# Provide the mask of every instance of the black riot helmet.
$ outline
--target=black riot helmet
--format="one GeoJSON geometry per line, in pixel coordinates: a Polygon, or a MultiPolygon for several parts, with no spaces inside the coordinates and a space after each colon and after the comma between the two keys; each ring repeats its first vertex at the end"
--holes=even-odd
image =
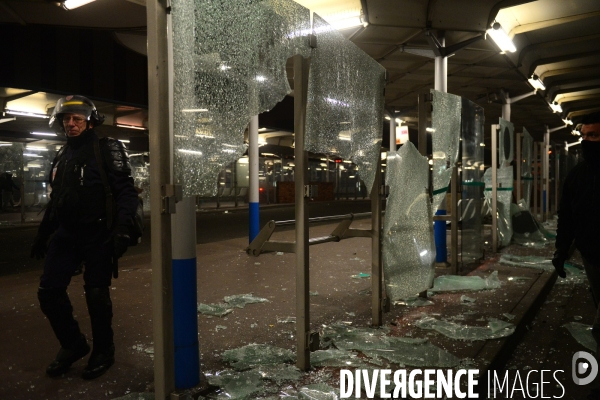
{"type": "Polygon", "coordinates": [[[63,122],[63,115],[70,113],[84,115],[88,121],[92,122],[94,127],[101,125],[104,122],[105,116],[99,114],[93,102],[84,96],[76,95],[69,95],[69,96],[59,99],[53,111],[49,121],[49,127],[59,134],[64,135],[65,133],[63,122]]]}

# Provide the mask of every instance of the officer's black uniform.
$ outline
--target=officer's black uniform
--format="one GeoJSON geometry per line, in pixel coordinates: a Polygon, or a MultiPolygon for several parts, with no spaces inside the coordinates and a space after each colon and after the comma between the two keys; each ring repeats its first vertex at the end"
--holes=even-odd
{"type": "MultiPolygon", "coordinates": [[[[112,305],[109,289],[114,261],[124,253],[138,203],[138,194],[134,186],[127,154],[122,142],[112,139],[100,141],[93,129],[87,129],[78,136],[68,138],[67,143],[59,152],[53,163],[50,179],[52,190],[49,202],[32,249],[32,256],[45,256],[47,239],[54,233],[47,249],[47,255],[38,293],[41,309],[48,318],[61,347],[56,359],[45,370],[50,377],[60,375],[68,370],[73,362],[85,356],[90,349],[73,316],[73,310],[66,289],[74,272],[81,263],[85,262],[84,282],[85,294],[92,327],[93,341],[93,351],[83,374],[84,378],[91,379],[103,374],[114,362],[114,347],[112,326],[112,305]],[[95,154],[95,141],[99,147],[105,172],[114,201],[108,202],[99,166],[95,154]]],[[[79,113],[89,115],[61,100],[55,109],[56,117],[61,120],[64,113],[79,113]]],[[[88,101],[93,109],[91,121],[102,123],[103,118],[98,116],[92,102],[81,96],[71,96],[71,104],[81,100],[85,109],[88,101]],[[97,121],[92,117],[95,111],[97,121]]]]}

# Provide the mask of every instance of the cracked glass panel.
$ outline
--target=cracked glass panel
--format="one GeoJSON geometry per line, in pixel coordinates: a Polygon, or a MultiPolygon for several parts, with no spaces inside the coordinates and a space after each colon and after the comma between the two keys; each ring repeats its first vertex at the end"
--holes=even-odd
{"type": "Polygon", "coordinates": [[[175,182],[183,185],[184,195],[217,195],[217,174],[226,165],[238,159],[245,152],[244,132],[252,116],[271,109],[290,92],[285,66],[287,58],[296,54],[310,55],[306,35],[310,30],[310,17],[309,10],[290,0],[269,0],[258,2],[249,2],[245,0],[225,0],[209,1],[177,0],[172,5],[174,78],[173,141],[175,182]]]}
{"type": "Polygon", "coordinates": [[[434,275],[435,248],[433,238],[432,208],[428,193],[428,159],[422,156],[411,142],[407,142],[396,152],[388,152],[386,180],[389,188],[384,224],[383,243],[382,247],[384,274],[387,293],[391,301],[415,297],[418,293],[431,287],[434,275]]]}
{"type": "Polygon", "coordinates": [[[507,166],[513,161],[514,157],[514,125],[509,121],[499,118],[499,124],[500,128],[498,134],[499,134],[498,139],[499,139],[498,148],[499,153],[498,157],[498,161],[500,166],[507,166]]]}
{"type": "Polygon", "coordinates": [[[484,163],[484,149],[481,145],[484,141],[484,109],[467,99],[462,98],[461,136],[462,140],[462,187],[460,209],[462,225],[461,234],[461,255],[463,264],[478,262],[483,256],[483,228],[481,211],[483,200],[483,190],[485,185],[483,181],[484,163]]]}
{"type": "Polygon", "coordinates": [[[531,213],[529,208],[526,204],[524,199],[522,199],[516,204],[511,204],[511,218],[513,226],[513,234],[512,241],[526,247],[531,247],[542,248],[546,245],[553,242],[550,238],[546,237],[545,233],[541,230],[542,226],[535,219],[531,213]]]}
{"type": "MultiPolygon", "coordinates": [[[[497,216],[498,242],[501,247],[509,246],[512,238],[512,226],[511,209],[513,185],[513,166],[497,168],[497,216]]],[[[485,197],[491,211],[492,207],[492,168],[488,168],[484,173],[485,191],[485,197]]]]}
{"type": "Polygon", "coordinates": [[[458,156],[461,131],[461,97],[431,89],[433,100],[432,122],[433,180],[433,213],[435,213],[445,198],[451,178],[452,170],[456,162],[458,156]]]}
{"type": "Polygon", "coordinates": [[[498,272],[494,270],[488,277],[484,279],[478,276],[468,276],[446,275],[435,277],[433,288],[429,291],[435,292],[458,291],[476,291],[488,289],[496,289],[501,287],[498,276],[498,272]]]}
{"type": "Polygon", "coordinates": [[[143,200],[144,211],[150,211],[150,192],[149,169],[149,158],[148,153],[129,153],[132,170],[132,176],[134,179],[134,185],[143,191],[140,194],[143,200]]]}
{"type": "Polygon", "coordinates": [[[506,265],[542,269],[550,271],[554,269],[552,264],[551,259],[538,256],[523,256],[508,254],[506,253],[501,255],[499,262],[506,265]]]}
{"type": "MultiPolygon", "coordinates": [[[[521,178],[523,183],[523,199],[528,210],[531,206],[531,198],[533,182],[532,166],[533,154],[533,138],[528,132],[526,128],[523,128],[522,153],[521,178]]],[[[516,199],[519,201],[522,199],[516,199]]]]}
{"type": "Polygon", "coordinates": [[[469,326],[443,320],[439,320],[429,316],[423,316],[420,320],[416,321],[415,325],[423,329],[434,330],[449,338],[461,340],[473,340],[471,341],[494,339],[505,337],[514,333],[515,327],[513,324],[495,319],[491,319],[486,327],[480,326],[469,326]]]}
{"type": "Polygon", "coordinates": [[[315,384],[304,386],[299,390],[298,397],[299,400],[339,400],[339,389],[332,388],[332,387],[324,383],[319,383],[315,384]]]}
{"type": "Polygon", "coordinates": [[[308,85],[306,117],[305,149],[312,152],[334,155],[353,162],[357,165],[359,175],[365,184],[368,194],[372,187],[380,153],[384,102],[383,91],[385,83],[385,69],[378,63],[346,38],[317,14],[313,14],[314,24],[313,28],[317,38],[317,48],[312,51],[308,85]]]}

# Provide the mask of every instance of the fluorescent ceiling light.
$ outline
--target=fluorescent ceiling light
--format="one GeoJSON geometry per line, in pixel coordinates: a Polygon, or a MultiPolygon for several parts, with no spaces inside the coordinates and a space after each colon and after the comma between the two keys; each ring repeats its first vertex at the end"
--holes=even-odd
{"type": "Polygon", "coordinates": [[[533,74],[531,78],[528,79],[528,81],[533,88],[539,90],[545,90],[545,86],[542,81],[537,75],[533,74]]]}
{"type": "Polygon", "coordinates": [[[261,75],[257,75],[255,79],[260,82],[266,81],[267,79],[267,78],[261,75]]]}
{"type": "Polygon", "coordinates": [[[27,150],[40,151],[48,151],[48,149],[44,147],[37,146],[33,146],[27,145],[26,148],[27,150]]]}
{"type": "Polygon", "coordinates": [[[124,143],[130,143],[130,140],[120,139],[119,141],[123,142],[124,143]]]}
{"type": "Polygon", "coordinates": [[[14,115],[26,116],[30,117],[43,118],[47,119],[49,116],[45,114],[36,113],[23,111],[11,110],[6,110],[6,114],[7,113],[14,115]]]}
{"type": "Polygon", "coordinates": [[[581,135],[580,131],[576,130],[572,130],[571,134],[575,136],[579,136],[581,135]]]}
{"type": "Polygon", "coordinates": [[[563,121],[565,124],[566,125],[573,125],[573,124],[572,120],[568,119],[563,119],[563,121]]]}
{"type": "Polygon", "coordinates": [[[552,102],[554,103],[549,103],[550,108],[556,113],[562,113],[563,110],[562,109],[561,105],[556,102],[552,102]]]}
{"type": "Polygon", "coordinates": [[[515,52],[516,48],[509,36],[506,33],[498,22],[495,22],[490,29],[487,30],[487,34],[492,38],[501,51],[506,52],[515,52]]]}
{"type": "Polygon", "coordinates": [[[122,124],[116,124],[117,127],[127,128],[128,129],[143,130],[147,130],[147,129],[143,127],[130,125],[122,124]]]}
{"type": "Polygon", "coordinates": [[[10,143],[0,143],[0,146],[12,146],[12,144],[10,143]]]}
{"type": "Polygon", "coordinates": [[[269,128],[263,127],[262,127],[258,129],[259,132],[263,132],[267,130],[269,128]]]}
{"type": "Polygon", "coordinates": [[[184,110],[180,110],[183,112],[208,112],[208,109],[182,109],[184,110]]]}
{"type": "Polygon", "coordinates": [[[23,156],[32,157],[42,157],[42,156],[37,154],[31,153],[23,153],[23,156]]]}
{"type": "Polygon", "coordinates": [[[65,10],[72,10],[79,7],[94,1],[95,0],[65,0],[62,5],[65,10]]]}
{"type": "Polygon", "coordinates": [[[435,129],[430,127],[428,127],[424,130],[426,130],[426,132],[431,132],[431,133],[435,132],[435,129]]]}
{"type": "Polygon", "coordinates": [[[54,133],[38,132],[31,132],[32,135],[47,136],[58,136],[54,133]]]}
{"type": "Polygon", "coordinates": [[[385,119],[389,121],[390,120],[392,119],[388,116],[385,116],[385,119]]]}
{"type": "Polygon", "coordinates": [[[16,120],[16,118],[14,117],[10,118],[0,118],[0,123],[3,123],[16,120]]]}
{"type": "Polygon", "coordinates": [[[399,124],[401,124],[405,122],[405,121],[399,118],[396,118],[395,121],[396,122],[399,124]]]}

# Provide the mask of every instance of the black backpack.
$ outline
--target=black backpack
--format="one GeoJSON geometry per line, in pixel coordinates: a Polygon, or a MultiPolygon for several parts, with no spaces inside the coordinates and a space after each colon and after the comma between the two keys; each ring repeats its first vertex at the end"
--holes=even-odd
{"type": "MultiPolygon", "coordinates": [[[[105,164],[100,149],[99,142],[102,141],[106,142],[109,138],[103,138],[99,140],[94,140],[94,154],[98,165],[106,196],[107,218],[108,218],[107,225],[112,228],[113,217],[114,217],[113,211],[115,207],[115,203],[105,171],[105,164]]],[[[129,236],[130,238],[129,246],[134,246],[141,242],[141,238],[144,230],[144,222],[143,199],[138,196],[138,203],[135,215],[133,219],[133,224],[130,228],[129,236]]]]}

